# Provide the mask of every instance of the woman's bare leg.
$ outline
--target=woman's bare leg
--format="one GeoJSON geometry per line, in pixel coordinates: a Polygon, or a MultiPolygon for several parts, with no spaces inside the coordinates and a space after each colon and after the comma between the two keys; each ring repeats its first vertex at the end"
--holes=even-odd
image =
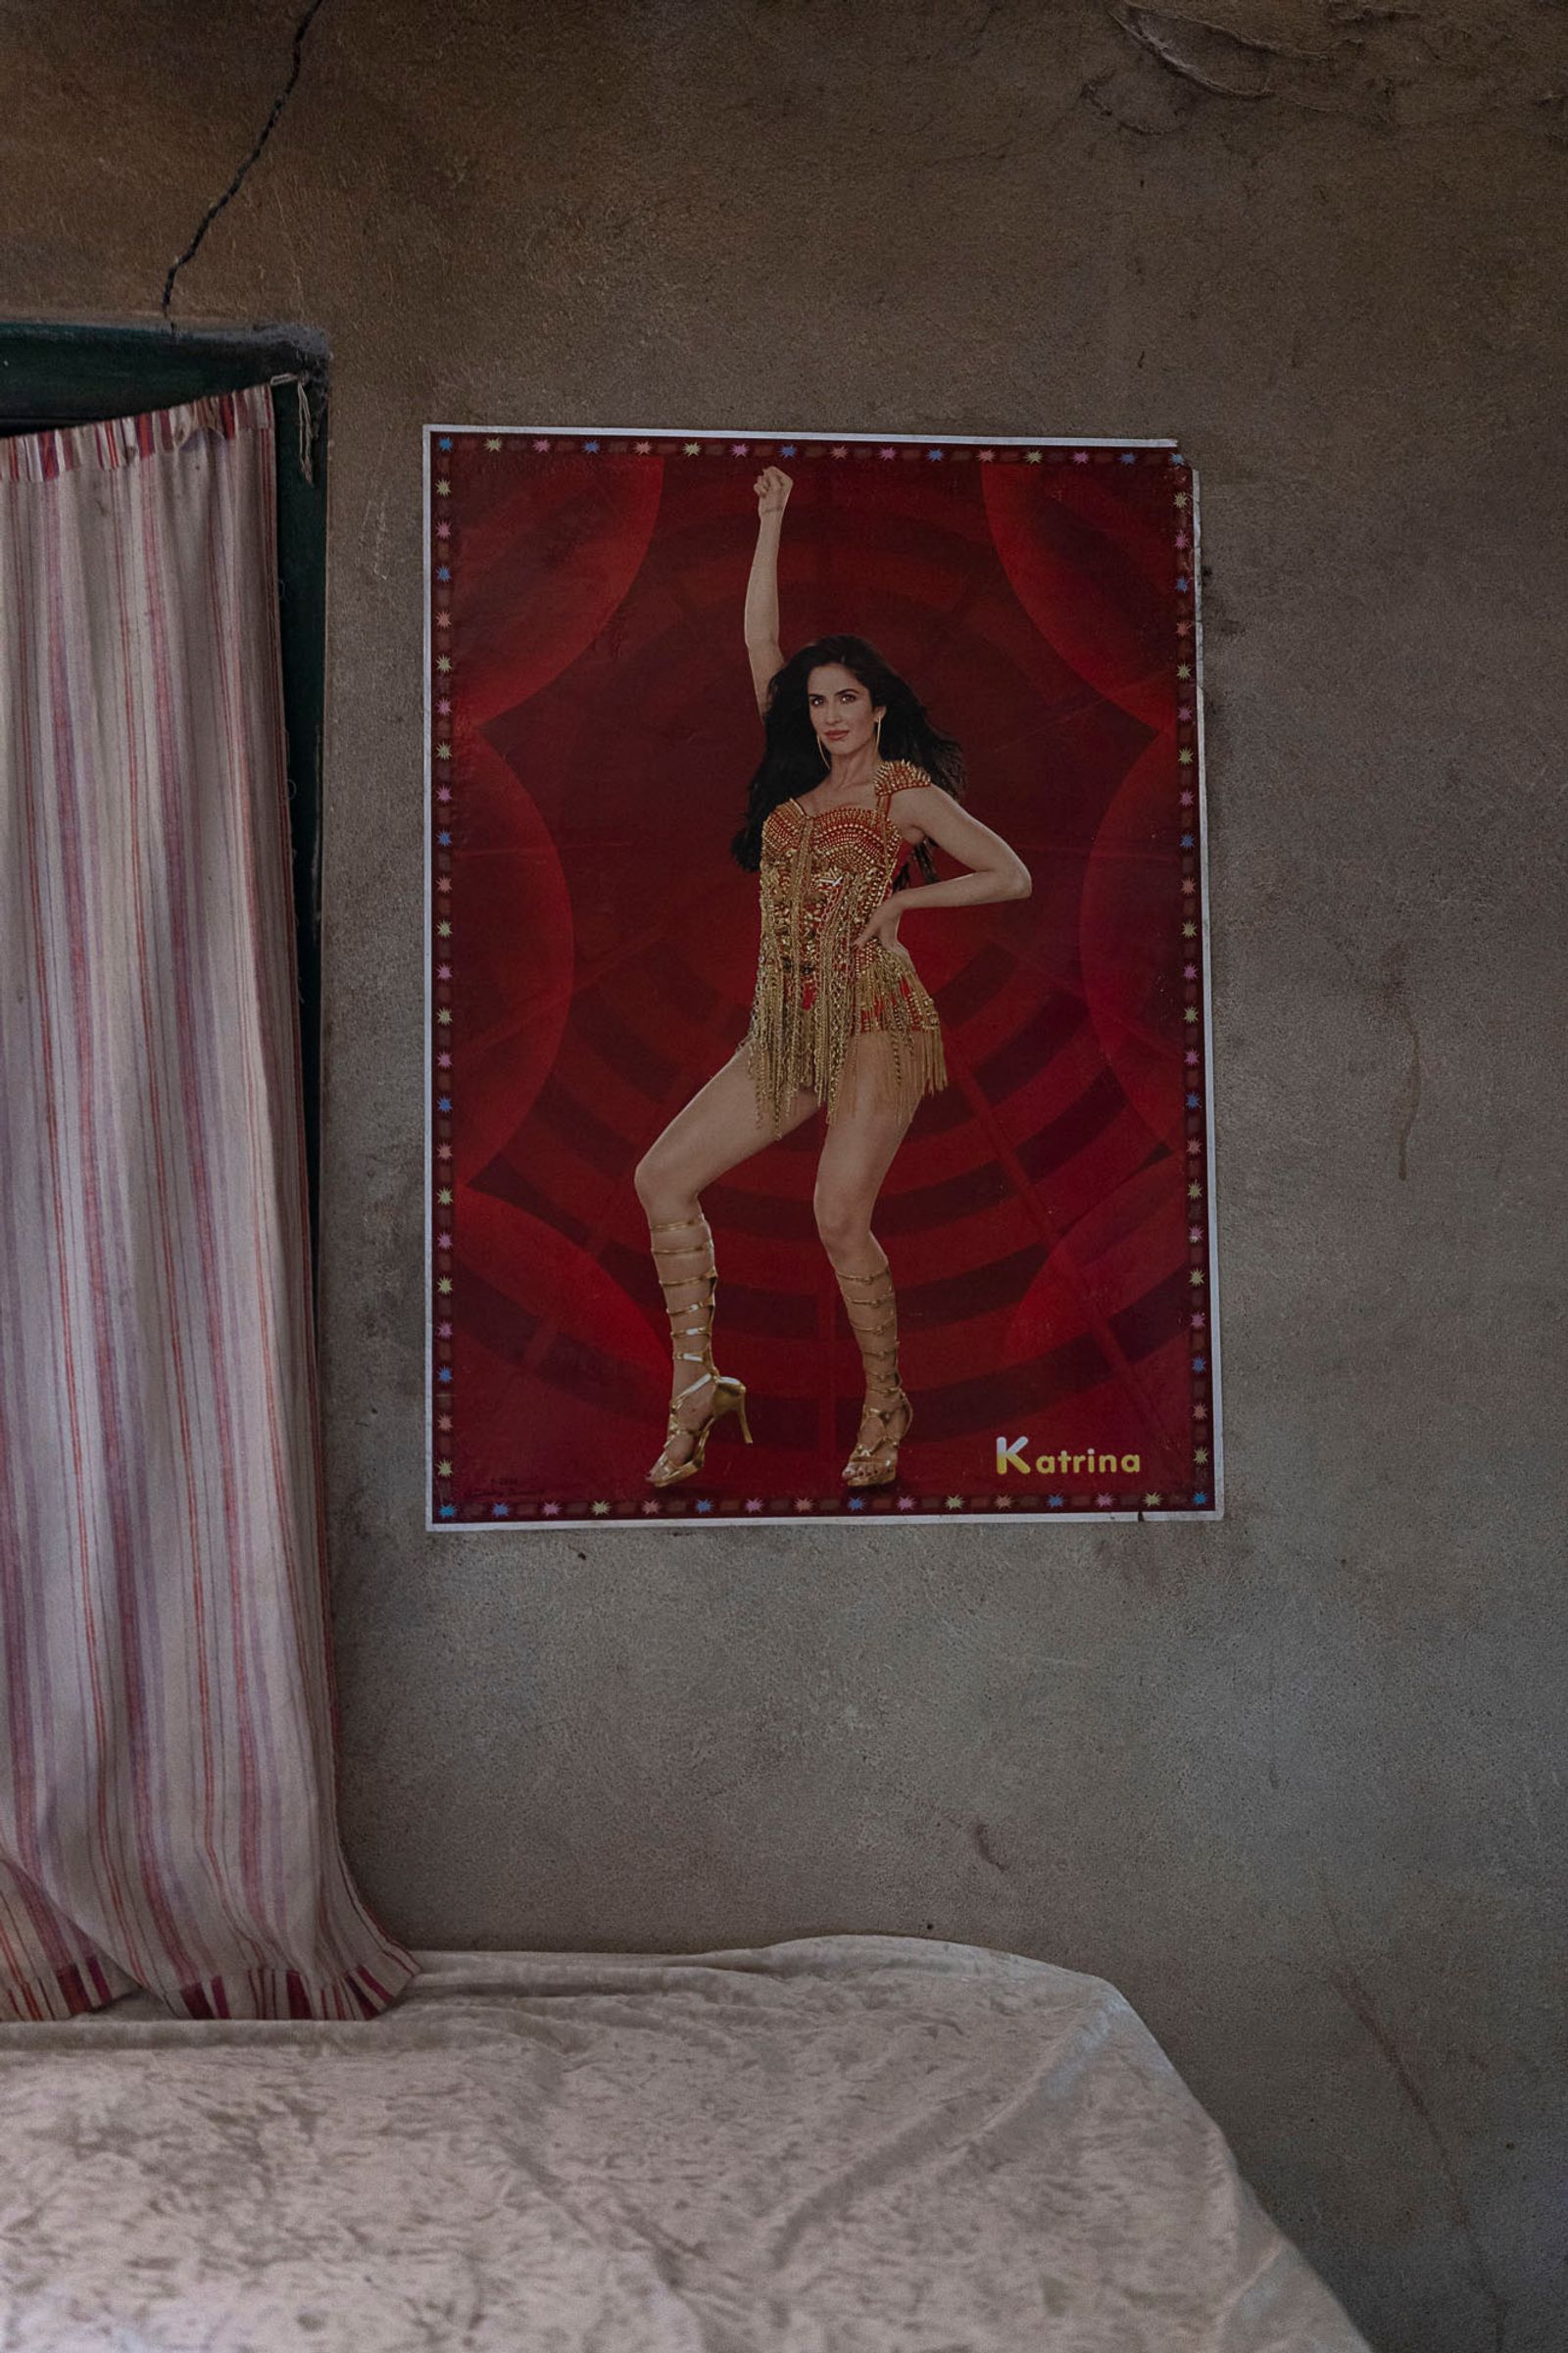
{"type": "MultiPolygon", "coordinates": [[[[760,1119],[755,1086],[739,1049],[673,1118],[639,1161],[633,1181],[651,1228],[701,1218],[702,1189],[775,1140],[760,1119]]],[[[691,1458],[693,1431],[703,1423],[712,1395],[711,1381],[703,1381],[677,1404],[678,1393],[689,1387],[694,1370],[672,1347],[671,1403],[680,1421],[663,1453],[671,1467],[691,1458]]],[[[672,1275],[685,1270],[690,1279],[661,1282],[671,1312],[705,1305],[707,1293],[702,1255],[673,1260],[672,1275]]],[[[802,1088],[788,1106],[781,1132],[788,1133],[820,1107],[817,1097],[802,1088]]],[[[703,1245],[707,1223],[650,1238],[661,1246],[703,1245]]]]}
{"type": "MultiPolygon", "coordinates": [[[[849,1317],[859,1342],[866,1378],[866,1403],[889,1409],[899,1393],[896,1308],[888,1288],[877,1315],[866,1297],[889,1267],[886,1254],[872,1233],[871,1218],[883,1181],[908,1127],[913,1109],[890,1109],[879,1094],[879,1082],[888,1071],[894,1041],[883,1033],[859,1033],[851,1043],[841,1083],[838,1108],[820,1153],[813,1204],[818,1231],[839,1282],[849,1317]]],[[[898,1440],[904,1417],[895,1412],[884,1418],[866,1410],[856,1443],[875,1448],[898,1440]]]]}

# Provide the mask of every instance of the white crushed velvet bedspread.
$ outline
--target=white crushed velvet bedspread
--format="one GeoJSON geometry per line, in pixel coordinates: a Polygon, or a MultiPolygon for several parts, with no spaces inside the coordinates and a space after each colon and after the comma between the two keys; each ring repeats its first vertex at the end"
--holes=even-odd
{"type": "Polygon", "coordinates": [[[1106,1983],[1004,1952],[901,1937],[843,1936],[688,1957],[434,1952],[399,2007],[368,2023],[177,2022],[144,1994],[72,2023],[0,2027],[0,2347],[7,2353],[1367,2353],[1340,2306],[1254,2205],[1220,2135],[1124,2000],[1106,1983]]]}

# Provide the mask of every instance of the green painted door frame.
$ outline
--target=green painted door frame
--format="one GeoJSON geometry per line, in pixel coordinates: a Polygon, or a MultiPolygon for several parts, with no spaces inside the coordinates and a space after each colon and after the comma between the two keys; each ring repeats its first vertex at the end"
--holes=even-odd
{"type": "Polygon", "coordinates": [[[319,920],[320,772],[323,705],[326,545],[325,436],[327,351],[322,335],[288,327],[172,333],[167,327],[0,321],[0,436],[71,425],[161,408],[286,375],[301,378],[311,414],[309,471],[302,458],[298,389],[292,381],[272,385],[276,445],[282,670],[300,1005],[299,1011],[314,1296],[318,1258],[320,1099],[320,958],[319,920]]]}

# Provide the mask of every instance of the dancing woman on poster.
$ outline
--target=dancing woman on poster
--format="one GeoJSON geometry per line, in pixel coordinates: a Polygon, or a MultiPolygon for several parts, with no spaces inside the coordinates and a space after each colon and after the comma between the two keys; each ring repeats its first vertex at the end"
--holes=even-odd
{"type": "Polygon", "coordinates": [[[786,660],[778,641],[777,554],[791,478],[770,466],[756,479],[760,531],[745,602],[745,635],[766,744],[731,852],[743,868],[760,873],[761,925],[756,992],[747,1035],[732,1056],[676,1115],[639,1162],[635,1179],[672,1329],[672,1392],[665,1444],[648,1478],[664,1487],[700,1471],[710,1431],[731,1409],[750,1443],[743,1383],[717,1373],[710,1350],[716,1271],[711,1231],[700,1206],[703,1188],[825,1106],[827,1121],[812,1201],[817,1227],[861,1350],[867,1388],[858,1438],[841,1476],[851,1488],[890,1484],[914,1411],[898,1376],[897,1308],[889,1263],[870,1227],[879,1189],[921,1098],[947,1082],[939,1016],[897,931],[905,912],[1028,896],[1032,877],[1011,847],[959,806],[964,767],[957,745],[935,730],[912,690],[860,637],[820,638],[786,660]],[[967,871],[937,882],[933,842],[967,871]],[[905,887],[910,850],[927,882],[905,887]]]}

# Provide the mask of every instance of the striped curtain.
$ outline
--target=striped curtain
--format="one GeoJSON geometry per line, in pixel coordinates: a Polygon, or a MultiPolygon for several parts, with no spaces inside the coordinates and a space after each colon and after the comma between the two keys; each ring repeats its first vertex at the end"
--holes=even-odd
{"type": "Polygon", "coordinates": [[[0,2017],[64,2018],[139,1987],[192,2017],[369,2017],[404,1989],[416,1965],[371,1919],[348,1876],[334,1821],[336,1710],[326,1615],[280,696],[272,403],[260,387],[132,417],[0,442],[0,2017]]]}

